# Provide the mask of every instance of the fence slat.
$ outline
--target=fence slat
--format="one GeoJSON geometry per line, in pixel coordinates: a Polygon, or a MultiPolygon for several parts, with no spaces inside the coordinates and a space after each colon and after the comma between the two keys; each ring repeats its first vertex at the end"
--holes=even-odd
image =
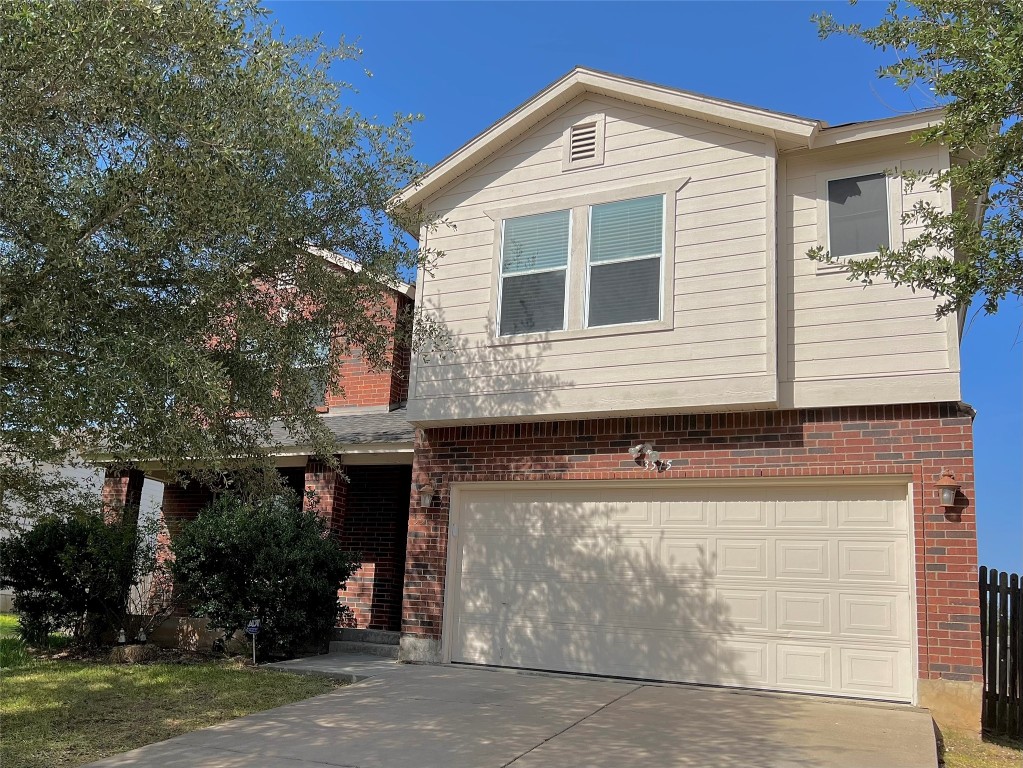
{"type": "Polygon", "coordinates": [[[1023,663],[1023,653],[1020,648],[1023,643],[1023,632],[1021,610],[1023,599],[1021,599],[1020,576],[1012,573],[1009,584],[1010,602],[1009,611],[1010,615],[1009,626],[1009,668],[1008,672],[1009,686],[1009,713],[1007,725],[1008,733],[1018,735],[1023,734],[1023,675],[1020,668],[1023,663]]]}
{"type": "Polygon", "coordinates": [[[1008,576],[1007,572],[1001,572],[999,576],[998,591],[998,639],[997,720],[998,724],[1007,723],[1009,698],[1008,693],[1008,657],[1009,591],[1008,576]]]}
{"type": "Polygon", "coordinates": [[[981,566],[978,575],[978,596],[980,600],[980,634],[983,672],[984,676],[982,716],[982,728],[989,733],[1023,738],[1023,590],[1021,586],[1022,577],[981,566]]]}
{"type": "Polygon", "coordinates": [[[998,571],[994,569],[989,569],[986,587],[985,604],[981,607],[987,614],[987,636],[984,643],[986,651],[986,657],[983,710],[983,725],[986,730],[995,730],[997,723],[997,703],[996,684],[998,667],[997,662],[997,585],[998,571]]]}

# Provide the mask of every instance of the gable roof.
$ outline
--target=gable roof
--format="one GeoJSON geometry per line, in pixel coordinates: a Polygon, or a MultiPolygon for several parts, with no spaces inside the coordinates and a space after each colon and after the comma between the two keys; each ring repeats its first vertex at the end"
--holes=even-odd
{"type": "MultiPolygon", "coordinates": [[[[429,169],[422,177],[393,197],[390,204],[412,209],[467,171],[523,135],[527,131],[582,94],[592,93],[722,125],[773,139],[781,151],[814,147],[819,136],[832,130],[824,121],[778,112],[582,67],[576,67],[429,169]]],[[[868,122],[876,128],[868,136],[916,130],[926,126],[942,113],[940,109],[868,122]]],[[[843,140],[850,140],[856,133],[841,125],[843,140]]]]}

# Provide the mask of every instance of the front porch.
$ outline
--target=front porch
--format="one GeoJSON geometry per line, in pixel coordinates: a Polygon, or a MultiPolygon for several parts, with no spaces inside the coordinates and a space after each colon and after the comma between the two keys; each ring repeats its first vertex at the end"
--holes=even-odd
{"type": "MultiPolygon", "coordinates": [[[[336,469],[321,461],[300,446],[290,445],[287,434],[278,436],[283,445],[276,459],[277,469],[287,485],[302,497],[305,509],[314,510],[324,518],[344,549],[354,552],[362,564],[339,593],[338,628],[400,632],[413,454],[412,447],[413,429],[404,418],[404,409],[389,411],[371,410],[323,416],[326,424],[334,432],[345,451],[336,455],[341,465],[336,469]]],[[[161,515],[171,539],[182,524],[194,519],[214,498],[214,491],[198,482],[180,483],[157,466],[107,472],[103,490],[104,503],[110,509],[134,507],[146,476],[164,481],[161,515]]],[[[200,646],[209,639],[208,634],[197,627],[191,632],[200,646]]]]}

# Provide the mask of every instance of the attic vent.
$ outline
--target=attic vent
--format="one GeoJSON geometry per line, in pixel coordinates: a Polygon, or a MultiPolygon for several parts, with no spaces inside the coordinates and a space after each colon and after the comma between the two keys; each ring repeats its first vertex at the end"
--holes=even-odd
{"type": "Polygon", "coordinates": [[[570,126],[565,132],[564,141],[563,170],[567,170],[603,165],[604,143],[604,118],[603,113],[589,116],[570,126]]]}
{"type": "Polygon", "coordinates": [[[570,162],[573,163],[594,158],[596,154],[596,140],[597,128],[596,123],[589,123],[582,125],[573,126],[570,130],[570,162]]]}

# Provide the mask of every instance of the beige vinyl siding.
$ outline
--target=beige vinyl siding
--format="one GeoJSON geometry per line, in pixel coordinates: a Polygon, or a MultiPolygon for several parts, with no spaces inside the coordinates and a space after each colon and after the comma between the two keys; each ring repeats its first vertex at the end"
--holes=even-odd
{"type": "MultiPolygon", "coordinates": [[[[793,153],[781,162],[780,206],[782,218],[779,260],[780,407],[812,407],[959,399],[957,338],[948,321],[935,319],[936,300],[928,293],[897,286],[880,278],[868,287],[848,280],[848,272],[809,261],[806,251],[826,241],[826,223],[818,220],[822,178],[860,175],[866,168],[939,171],[944,160],[938,149],[924,148],[897,139],[871,142],[871,152],[859,146],[793,153]]],[[[901,178],[889,182],[889,194],[897,196],[890,224],[894,246],[920,233],[918,225],[902,225],[896,213],[909,211],[917,201],[925,200],[941,205],[944,201],[922,181],[907,192],[901,178]]]]}
{"type": "MultiPolygon", "coordinates": [[[[773,148],[762,139],[708,123],[668,115],[604,97],[588,97],[572,103],[428,201],[426,210],[443,223],[428,234],[427,246],[444,253],[433,273],[420,278],[421,305],[449,326],[456,350],[444,360],[415,361],[410,406],[413,418],[435,421],[582,414],[618,410],[649,412],[712,406],[720,396],[738,407],[772,403],[776,397],[773,236],[769,237],[768,216],[773,216],[773,148]],[[664,254],[674,278],[667,288],[670,313],[656,328],[623,326],[576,330],[532,340],[496,336],[496,237],[501,211],[538,203],[554,210],[587,204],[577,195],[614,189],[628,199],[631,187],[689,179],[675,196],[674,252],[664,254]],[[578,170],[562,171],[564,131],[573,121],[595,113],[605,114],[604,165],[578,170]]],[[[572,294],[568,301],[584,303],[584,296],[572,294]]]]}

